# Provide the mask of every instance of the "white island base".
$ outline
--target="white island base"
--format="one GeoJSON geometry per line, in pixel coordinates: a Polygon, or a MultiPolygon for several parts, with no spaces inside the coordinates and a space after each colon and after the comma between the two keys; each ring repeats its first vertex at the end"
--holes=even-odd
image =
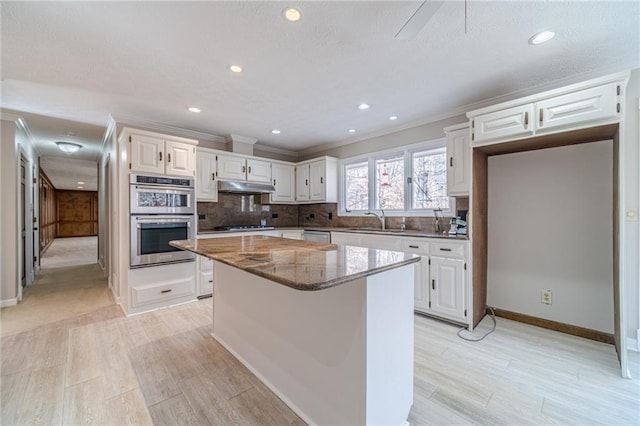
{"type": "Polygon", "coordinates": [[[413,318],[414,264],[409,264],[318,291],[300,291],[216,261],[215,274],[213,336],[258,377],[308,424],[329,425],[356,425],[373,424],[396,425],[406,424],[413,401],[413,318]]]}

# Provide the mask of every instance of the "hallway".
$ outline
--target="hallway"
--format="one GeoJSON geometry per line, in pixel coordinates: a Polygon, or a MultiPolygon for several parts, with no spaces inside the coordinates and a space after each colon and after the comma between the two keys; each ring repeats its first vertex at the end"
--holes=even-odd
{"type": "Polygon", "coordinates": [[[0,312],[1,320],[0,335],[4,336],[31,329],[39,326],[89,313],[114,304],[107,282],[102,270],[96,262],[97,237],[74,238],[56,239],[45,253],[41,261],[42,268],[31,285],[25,288],[22,301],[18,305],[4,308],[0,312]]]}

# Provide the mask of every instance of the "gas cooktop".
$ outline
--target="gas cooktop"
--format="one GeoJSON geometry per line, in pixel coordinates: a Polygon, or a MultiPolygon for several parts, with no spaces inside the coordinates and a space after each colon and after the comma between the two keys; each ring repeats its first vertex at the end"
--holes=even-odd
{"type": "Polygon", "coordinates": [[[245,230],[262,229],[266,230],[270,229],[274,229],[274,227],[273,226],[251,225],[229,225],[227,226],[222,226],[216,227],[215,226],[214,231],[230,231],[245,230]]]}

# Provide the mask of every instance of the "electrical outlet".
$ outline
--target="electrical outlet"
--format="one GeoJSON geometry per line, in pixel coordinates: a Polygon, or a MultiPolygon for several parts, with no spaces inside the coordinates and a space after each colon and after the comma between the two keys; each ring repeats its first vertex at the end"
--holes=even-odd
{"type": "Polygon", "coordinates": [[[547,289],[548,290],[541,290],[541,303],[543,304],[552,305],[552,291],[547,289]]]}

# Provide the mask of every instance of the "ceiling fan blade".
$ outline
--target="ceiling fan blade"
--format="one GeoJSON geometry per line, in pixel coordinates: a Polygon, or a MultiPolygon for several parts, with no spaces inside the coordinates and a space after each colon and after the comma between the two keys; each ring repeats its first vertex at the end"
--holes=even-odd
{"type": "Polygon", "coordinates": [[[415,12],[398,32],[395,36],[396,39],[409,39],[415,37],[423,28],[446,1],[425,0],[415,12]]]}

